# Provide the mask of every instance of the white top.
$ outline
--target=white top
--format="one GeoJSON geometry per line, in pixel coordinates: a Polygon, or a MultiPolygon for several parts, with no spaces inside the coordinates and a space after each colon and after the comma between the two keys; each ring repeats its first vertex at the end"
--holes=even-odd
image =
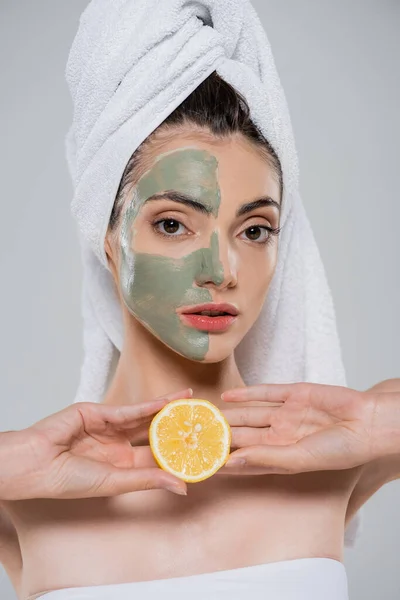
{"type": "Polygon", "coordinates": [[[332,558],[302,558],[235,569],[182,577],[148,581],[117,584],[70,588],[44,593],[38,597],[43,600],[189,600],[268,600],[340,600],[348,600],[348,582],[344,564],[332,558]]]}

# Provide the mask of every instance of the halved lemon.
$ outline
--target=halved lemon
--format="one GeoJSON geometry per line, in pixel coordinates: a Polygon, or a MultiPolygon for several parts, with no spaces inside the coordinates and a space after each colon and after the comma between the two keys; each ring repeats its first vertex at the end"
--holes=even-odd
{"type": "Polygon", "coordinates": [[[231,430],[228,422],[220,410],[212,403],[203,399],[178,399],[170,402],[165,406],[153,417],[149,430],[149,442],[154,457],[158,465],[164,470],[187,482],[193,483],[207,479],[217,472],[226,462],[229,456],[231,441],[231,430]]]}

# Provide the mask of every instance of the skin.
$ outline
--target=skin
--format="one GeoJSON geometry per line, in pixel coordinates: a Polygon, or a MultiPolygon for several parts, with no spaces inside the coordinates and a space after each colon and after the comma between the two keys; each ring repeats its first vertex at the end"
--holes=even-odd
{"type": "MultiPolygon", "coordinates": [[[[320,469],[349,468],[355,461],[369,458],[362,453],[372,454],[372,460],[364,466],[364,470],[350,498],[350,512],[355,511],[377,490],[386,482],[399,478],[399,419],[400,379],[379,383],[367,392],[313,384],[267,385],[233,390],[224,395],[226,400],[237,402],[240,396],[249,399],[263,395],[264,402],[279,402],[281,406],[274,408],[268,406],[261,411],[232,408],[225,412],[232,426],[234,446],[251,446],[265,438],[263,447],[254,446],[247,455],[249,464],[263,465],[259,451],[268,458],[269,474],[273,464],[282,474],[312,468],[320,469]],[[293,439],[308,441],[306,454],[292,443],[293,439]],[[333,435],[339,439],[333,452],[326,450],[333,435]],[[291,405],[293,409],[281,423],[279,414],[291,405]],[[344,425],[347,431],[357,434],[343,436],[342,430],[344,425]],[[264,424],[272,425],[271,429],[263,430],[264,424]],[[371,423],[371,405],[374,416],[371,423]]],[[[59,414],[55,414],[20,432],[8,432],[0,434],[0,455],[10,471],[9,476],[2,468],[2,484],[0,497],[52,498],[76,497],[90,489],[97,469],[110,467],[110,478],[102,478],[95,491],[111,495],[135,489],[140,474],[134,470],[115,480],[115,465],[130,461],[120,428],[122,423],[124,432],[133,427],[131,439],[137,437],[136,418],[152,412],[156,407],[156,402],[141,405],[124,406],[122,413],[118,408],[92,404],[82,405],[86,434],[77,445],[71,445],[73,466],[70,474],[51,478],[36,477],[34,465],[28,466],[33,453],[26,452],[26,444],[32,447],[34,431],[41,438],[35,442],[37,459],[45,441],[49,447],[40,458],[40,463],[57,460],[68,439],[75,440],[82,421],[74,419],[75,405],[70,406],[59,414]],[[95,461],[91,470],[86,462],[88,455],[95,461]],[[25,456],[23,463],[18,457],[22,450],[25,456]],[[103,459],[108,455],[111,460],[109,466],[103,459]],[[111,486],[107,491],[99,489],[103,485],[111,486]],[[14,475],[22,470],[22,480],[14,475]],[[82,484],[88,487],[82,491],[82,484]]],[[[20,598],[27,597],[22,584],[23,563],[19,535],[12,518],[3,509],[0,513],[0,558],[20,598]]],[[[145,453],[140,454],[145,466],[151,466],[151,462],[146,462],[145,453]]],[[[135,463],[137,453],[141,448],[134,448],[135,463]]],[[[60,468],[55,464],[55,471],[60,472],[60,468]]]]}
{"type": "Polygon", "coordinates": [[[259,468],[262,473],[297,473],[311,471],[345,469],[378,461],[382,465],[382,460],[397,461],[397,472],[400,473],[400,406],[399,401],[400,379],[386,381],[386,390],[381,384],[367,392],[362,392],[345,387],[307,383],[283,384],[265,384],[230,390],[223,394],[224,401],[232,403],[262,399],[265,405],[256,427],[250,427],[251,410],[244,416],[241,429],[235,429],[233,442],[240,450],[232,453],[226,467],[241,468],[259,468]]]}
{"type": "MultiPolygon", "coordinates": [[[[222,359],[221,350],[225,353],[240,341],[256,318],[262,306],[275,265],[276,251],[268,253],[264,245],[249,240],[238,242],[238,237],[223,231],[234,226],[242,231],[246,224],[270,224],[272,209],[256,211],[236,222],[232,219],[234,206],[232,202],[230,211],[219,211],[221,198],[227,195],[224,172],[229,168],[220,149],[209,150],[188,146],[159,154],[153,164],[138,181],[126,207],[119,237],[119,276],[116,282],[126,307],[137,320],[171,349],[192,360],[213,361],[222,359]],[[247,303],[245,312],[251,311],[248,319],[239,318],[230,333],[217,335],[195,329],[183,323],[176,311],[184,306],[216,301],[217,289],[223,289],[226,274],[235,270],[240,259],[248,264],[251,257],[259,270],[253,269],[246,283],[247,290],[254,290],[251,304],[247,303]],[[168,214],[177,219],[182,219],[181,228],[187,230],[187,235],[173,235],[160,241],[160,235],[149,229],[148,222],[168,214]],[[189,195],[199,203],[204,214],[170,200],[148,200],[156,195],[161,199],[170,190],[189,195]],[[228,254],[227,265],[223,264],[221,244],[225,244],[228,254]],[[266,277],[258,277],[264,271],[266,277]]],[[[244,302],[235,288],[225,300],[237,305],[244,302]]],[[[277,198],[279,194],[277,186],[269,185],[270,190],[277,198]]],[[[274,220],[277,225],[278,211],[274,208],[274,220]]]]}
{"type": "MultiPolygon", "coordinates": [[[[279,475],[257,476],[223,473],[198,484],[188,485],[188,496],[181,496],[162,489],[139,491],[107,498],[17,500],[3,503],[8,518],[4,526],[13,541],[2,554],[1,559],[22,597],[44,590],[167,578],[305,557],[325,557],[342,560],[343,526],[359,507],[350,501],[363,475],[362,466],[340,471],[304,473],[283,477],[279,475]]],[[[122,282],[121,227],[106,239],[105,247],[121,304],[124,326],[124,343],[114,377],[104,401],[104,405],[136,405],[170,392],[192,387],[195,397],[205,397],[228,413],[232,423],[245,424],[249,408],[259,409],[262,402],[238,402],[231,408],[220,398],[223,391],[244,385],[234,359],[234,349],[256,320],[275,270],[278,248],[278,238],[262,248],[242,239],[241,234],[247,223],[264,222],[274,227],[279,226],[279,211],[272,205],[238,217],[237,210],[243,203],[265,195],[277,200],[280,193],[275,175],[265,159],[245,140],[235,137],[222,141],[189,132],[180,132],[178,136],[161,139],[147,158],[141,177],[172,151],[176,160],[193,158],[193,148],[205,152],[205,165],[212,165],[213,157],[218,164],[215,174],[220,192],[220,206],[208,215],[164,198],[142,204],[130,220],[132,239],[128,246],[132,258],[140,261],[143,253],[151,271],[162,257],[184,269],[187,289],[208,294],[216,301],[230,302],[238,306],[239,316],[233,327],[223,334],[210,334],[204,359],[189,358],[196,344],[187,335],[183,347],[178,348],[168,311],[151,324],[152,317],[135,304],[147,294],[143,283],[137,291],[122,282]],[[198,278],[188,263],[199,264],[192,254],[207,251],[223,269],[223,278],[198,278]],[[163,216],[183,221],[190,234],[172,242],[154,232],[154,222],[163,216]],[[165,327],[158,324],[165,318],[165,327]]],[[[184,291],[168,301],[171,308],[186,300],[184,291]]],[[[135,279],[135,261],[127,273],[135,279]]],[[[135,441],[135,446],[147,443],[144,437],[135,441]]],[[[174,188],[183,182],[175,175],[174,188]]],[[[195,181],[199,171],[195,169],[190,182],[195,181]]],[[[152,295],[164,291],[151,287],[152,295]]],[[[150,459],[145,468],[154,467],[150,459]]]]}
{"type": "Polygon", "coordinates": [[[221,471],[240,474],[295,474],[310,471],[350,469],[355,466],[360,466],[360,476],[349,499],[348,514],[352,515],[377,491],[387,483],[400,479],[400,378],[384,380],[364,392],[337,386],[302,383],[282,385],[274,384],[253,386],[228,390],[223,396],[224,401],[234,403],[258,401],[263,402],[265,406],[256,416],[251,409],[243,412],[239,419],[234,410],[228,419],[233,429],[233,446],[240,449],[232,453],[227,465],[221,471]]]}
{"type": "Polygon", "coordinates": [[[201,281],[209,281],[219,286],[224,281],[223,266],[219,258],[218,233],[214,231],[211,235],[208,248],[198,248],[183,256],[173,257],[138,251],[140,240],[136,243],[139,227],[135,224],[145,202],[154,195],[173,189],[189,194],[197,199],[216,219],[221,199],[217,173],[218,163],[217,158],[204,150],[187,148],[160,155],[151,169],[140,178],[124,215],[121,231],[121,251],[120,282],[123,299],[130,312],[150,330],[172,349],[193,360],[204,360],[209,349],[209,334],[184,325],[176,312],[178,308],[186,305],[212,302],[212,296],[209,290],[201,286],[201,281]]]}

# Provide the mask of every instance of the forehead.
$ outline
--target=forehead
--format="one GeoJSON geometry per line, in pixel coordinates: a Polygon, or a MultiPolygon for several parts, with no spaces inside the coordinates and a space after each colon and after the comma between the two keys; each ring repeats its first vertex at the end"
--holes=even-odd
{"type": "Polygon", "coordinates": [[[144,201],[151,196],[167,190],[174,190],[188,194],[200,200],[212,211],[216,201],[220,203],[220,193],[217,174],[218,164],[217,158],[205,150],[200,148],[187,146],[165,151],[157,155],[153,165],[139,180],[137,186],[137,192],[141,200],[144,201]]]}
{"type": "Polygon", "coordinates": [[[231,203],[235,204],[235,198],[242,203],[246,198],[266,194],[279,201],[279,187],[276,174],[261,152],[241,135],[233,135],[225,139],[208,141],[194,137],[174,138],[153,151],[146,161],[146,169],[137,182],[137,189],[143,200],[153,194],[170,189],[190,193],[206,201],[212,196],[219,195],[221,201],[229,197],[231,203]]]}

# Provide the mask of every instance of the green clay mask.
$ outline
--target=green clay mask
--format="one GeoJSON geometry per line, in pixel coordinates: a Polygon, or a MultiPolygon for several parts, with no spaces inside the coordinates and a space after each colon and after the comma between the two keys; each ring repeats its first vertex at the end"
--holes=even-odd
{"type": "Polygon", "coordinates": [[[217,285],[222,283],[224,277],[223,268],[219,258],[219,247],[217,233],[212,233],[208,247],[198,249],[180,258],[172,258],[165,256],[135,251],[135,220],[147,198],[153,195],[172,189],[189,194],[204,205],[212,215],[217,216],[220,203],[220,193],[217,177],[217,160],[209,153],[203,150],[190,148],[176,150],[160,156],[152,168],[142,176],[136,187],[134,196],[124,215],[121,231],[121,253],[120,276],[122,296],[129,311],[147,328],[164,343],[180,354],[194,360],[204,360],[209,347],[209,334],[184,325],[176,311],[179,307],[212,302],[211,292],[205,287],[200,287],[207,282],[212,282],[217,285]]]}

